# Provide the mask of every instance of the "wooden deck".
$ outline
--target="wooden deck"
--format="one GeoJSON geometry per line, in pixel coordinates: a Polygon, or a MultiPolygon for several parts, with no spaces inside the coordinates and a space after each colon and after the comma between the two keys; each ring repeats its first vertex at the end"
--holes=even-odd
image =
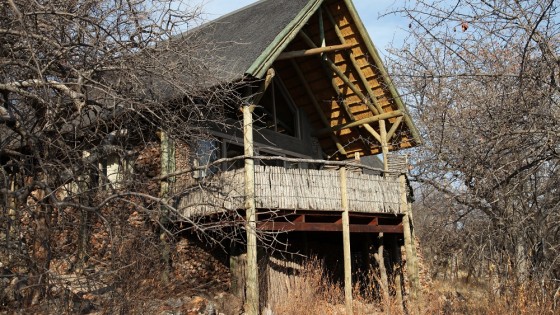
{"type": "MultiPolygon", "coordinates": [[[[340,172],[334,170],[294,169],[257,165],[255,171],[256,208],[262,209],[300,210],[313,211],[342,211],[341,197],[340,172]]],[[[243,169],[217,173],[199,180],[185,191],[179,202],[179,210],[187,217],[212,214],[244,208],[244,173],[243,169]]],[[[400,214],[405,210],[400,209],[401,189],[397,178],[363,174],[359,171],[347,171],[347,192],[349,204],[349,211],[365,213],[383,213],[400,214]]]]}

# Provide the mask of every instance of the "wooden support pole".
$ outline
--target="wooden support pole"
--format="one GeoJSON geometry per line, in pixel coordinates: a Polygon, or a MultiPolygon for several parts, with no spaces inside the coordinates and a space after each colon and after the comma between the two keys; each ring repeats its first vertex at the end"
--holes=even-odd
{"type": "MultiPolygon", "coordinates": [[[[388,311],[390,301],[389,300],[389,288],[387,272],[384,261],[384,234],[380,232],[378,237],[379,245],[377,256],[378,264],[379,264],[381,285],[383,292],[383,298],[385,302],[385,306],[388,311]]],[[[384,170],[386,176],[389,169],[388,164],[388,154],[387,135],[385,121],[384,119],[380,120],[379,119],[380,137],[382,149],[384,170]]]]}
{"type": "Polygon", "coordinates": [[[406,258],[407,275],[409,280],[410,291],[410,305],[413,310],[415,304],[418,300],[419,288],[419,284],[418,273],[416,269],[417,263],[414,248],[414,241],[411,229],[410,214],[410,208],[408,204],[408,197],[406,179],[405,175],[399,175],[399,184],[401,192],[401,210],[404,215],[402,220],[403,226],[404,243],[406,258]]]}
{"type": "Polygon", "coordinates": [[[247,315],[259,315],[259,296],[258,275],[257,252],[256,218],[255,199],[255,186],[254,161],[252,158],[254,155],[253,130],[252,112],[255,106],[247,104],[243,106],[243,121],[245,168],[245,194],[246,224],[245,223],[247,242],[247,261],[246,290],[246,297],[247,297],[245,310],[247,315]]]}
{"type": "Polygon", "coordinates": [[[379,120],[380,136],[381,144],[382,147],[383,163],[385,174],[386,175],[389,170],[388,163],[388,153],[389,153],[387,140],[387,134],[385,120],[383,120],[385,119],[379,120]]]}
{"type": "MultiPolygon", "coordinates": [[[[159,130],[158,135],[160,139],[160,175],[165,176],[175,171],[175,158],[173,142],[169,138],[166,132],[159,130]]],[[[161,243],[161,253],[165,268],[162,274],[162,279],[164,283],[168,283],[170,281],[171,267],[171,247],[169,243],[169,239],[166,231],[162,230],[159,236],[161,243]]],[[[174,177],[170,177],[160,182],[160,198],[169,198],[171,188],[170,183],[174,177]]],[[[159,208],[161,212],[159,225],[166,226],[169,222],[169,210],[167,206],[163,205],[159,208]]]]}
{"type": "Polygon", "coordinates": [[[232,244],[230,247],[230,258],[229,260],[231,276],[231,284],[230,289],[233,294],[244,302],[246,299],[245,291],[246,275],[246,253],[240,250],[236,244],[232,244]]]}
{"type": "Polygon", "coordinates": [[[392,279],[395,290],[395,296],[400,313],[404,314],[405,309],[403,297],[402,264],[402,259],[401,248],[398,243],[399,243],[398,237],[396,234],[391,236],[390,250],[392,258],[392,265],[391,267],[392,271],[393,279],[392,279]]]}
{"type": "Polygon", "coordinates": [[[387,271],[385,264],[384,251],[384,233],[378,233],[378,244],[379,242],[378,251],[374,255],[379,267],[380,277],[380,284],[382,291],[382,295],[384,303],[384,307],[388,310],[389,304],[389,289],[387,271]]]}
{"type": "Polygon", "coordinates": [[[274,69],[272,68],[271,68],[267,70],[267,73],[264,82],[260,87],[256,94],[253,97],[252,103],[254,104],[258,104],[266,91],[272,82],[272,81],[276,74],[274,69]]]}
{"type": "Polygon", "coordinates": [[[413,258],[414,268],[414,278],[416,282],[417,291],[417,295],[418,299],[421,299],[421,294],[422,294],[420,285],[419,268],[419,264],[417,250],[417,246],[415,233],[414,228],[414,220],[412,210],[412,206],[409,202],[408,207],[408,219],[410,226],[410,232],[412,243],[412,252],[414,259],[413,258]]]}
{"type": "Polygon", "coordinates": [[[352,282],[351,257],[349,218],[349,208],[347,190],[347,172],[345,167],[340,167],[340,178],[341,202],[343,211],[342,215],[343,235],[343,245],[344,267],[344,285],[346,314],[351,315],[353,313],[352,282]]]}
{"type": "Polygon", "coordinates": [[[342,44],[330,46],[320,47],[304,50],[284,52],[280,54],[277,60],[281,60],[305,57],[317,55],[333,51],[344,50],[352,48],[355,45],[351,44],[342,44]]]}

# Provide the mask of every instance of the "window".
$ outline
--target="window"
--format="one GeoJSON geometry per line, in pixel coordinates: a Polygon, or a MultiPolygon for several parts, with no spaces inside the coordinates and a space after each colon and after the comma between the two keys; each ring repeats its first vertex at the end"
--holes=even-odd
{"type": "MultiPolygon", "coordinates": [[[[203,166],[208,164],[217,160],[220,155],[219,149],[218,142],[213,140],[199,140],[196,144],[194,163],[194,167],[203,166]]],[[[215,174],[218,170],[218,166],[211,166],[204,169],[195,171],[193,175],[194,178],[202,178],[208,175],[215,174]]]]}
{"type": "Polygon", "coordinates": [[[298,112],[286,89],[278,77],[274,77],[272,83],[266,91],[261,99],[259,106],[255,110],[255,118],[254,125],[258,127],[270,129],[276,132],[294,137],[299,137],[299,127],[298,112]]]}
{"type": "MultiPolygon", "coordinates": [[[[225,141],[224,146],[224,153],[222,157],[226,158],[230,158],[244,155],[244,150],[243,146],[235,144],[225,141]]],[[[224,164],[224,170],[228,170],[239,169],[244,167],[244,161],[243,159],[240,159],[224,164]]]]}

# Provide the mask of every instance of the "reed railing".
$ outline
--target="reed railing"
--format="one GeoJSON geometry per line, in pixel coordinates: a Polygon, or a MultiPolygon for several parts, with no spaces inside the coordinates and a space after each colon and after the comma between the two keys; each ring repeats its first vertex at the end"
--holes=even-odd
{"type": "MultiPolygon", "coordinates": [[[[322,160],[321,169],[312,168],[309,160],[299,160],[299,164],[304,163],[308,168],[288,168],[276,166],[255,165],[255,194],[256,208],[264,209],[335,211],[342,211],[341,195],[341,173],[336,169],[343,166],[347,168],[346,176],[349,211],[371,213],[400,213],[405,210],[400,208],[402,194],[397,175],[399,171],[393,169],[389,174],[384,176],[380,170],[354,163],[326,163],[322,160]],[[363,168],[378,171],[378,174],[367,174],[363,173],[363,168]]],[[[244,208],[244,169],[236,169],[235,170],[221,171],[193,181],[188,190],[180,199],[178,207],[183,214],[188,217],[195,215],[205,215],[244,208]]],[[[293,160],[287,158],[283,160],[293,160]]]]}

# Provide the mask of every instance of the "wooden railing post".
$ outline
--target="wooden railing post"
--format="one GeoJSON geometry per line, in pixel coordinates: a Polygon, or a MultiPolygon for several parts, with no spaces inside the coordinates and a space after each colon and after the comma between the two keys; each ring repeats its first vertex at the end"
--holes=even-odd
{"type": "Polygon", "coordinates": [[[353,314],[352,306],[353,302],[352,293],[352,281],[351,258],[350,238],[349,217],[348,190],[347,192],[347,176],[346,167],[342,166],[340,169],[340,181],[341,199],[342,211],[343,209],[342,218],[343,242],[344,272],[344,285],[346,314],[353,314]]]}
{"type": "Polygon", "coordinates": [[[254,152],[253,141],[252,112],[255,106],[253,105],[243,105],[243,120],[245,167],[245,198],[246,220],[245,228],[246,228],[247,243],[246,296],[247,297],[245,310],[247,315],[258,315],[259,311],[259,295],[258,276],[257,253],[256,218],[255,199],[255,188],[254,159],[253,161],[254,152]]]}

